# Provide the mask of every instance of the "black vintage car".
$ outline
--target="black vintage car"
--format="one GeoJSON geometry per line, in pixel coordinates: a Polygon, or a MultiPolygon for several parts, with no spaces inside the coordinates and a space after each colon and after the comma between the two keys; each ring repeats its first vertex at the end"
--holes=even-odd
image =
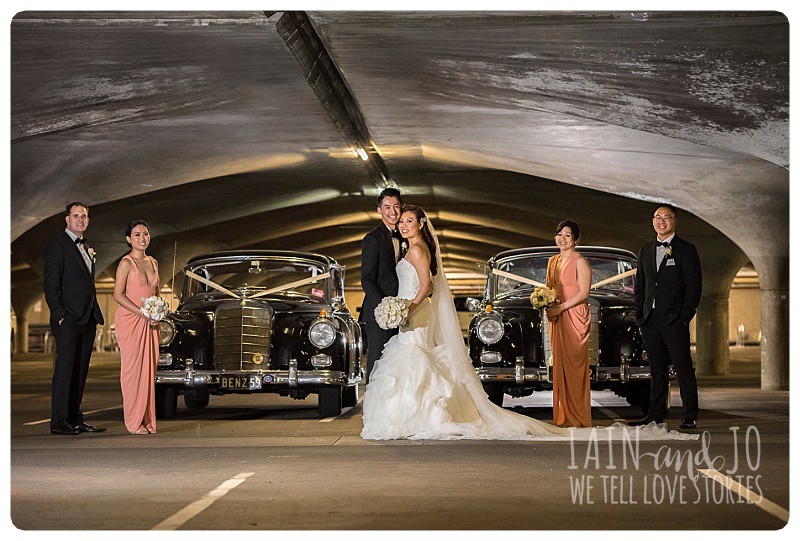
{"type": "MultiPolygon", "coordinates": [[[[529,298],[535,286],[515,279],[510,275],[545,284],[548,259],[559,251],[554,247],[516,249],[500,253],[487,262],[487,282],[483,300],[473,299],[472,306],[478,312],[471,321],[468,340],[470,357],[489,397],[495,404],[502,405],[504,392],[516,398],[529,395],[534,391],[552,389],[552,362],[547,321],[543,309],[534,309],[529,298]]],[[[649,367],[640,332],[634,321],[634,274],[592,289],[588,300],[591,316],[589,355],[592,390],[610,389],[633,405],[640,406],[645,413],[649,405],[650,383],[649,367]]],[[[579,247],[578,251],[587,259],[592,269],[592,285],[636,268],[636,259],[633,253],[622,249],[598,247],[579,247]]]]}
{"type": "Polygon", "coordinates": [[[319,414],[323,417],[338,416],[344,406],[354,406],[358,400],[358,384],[361,378],[362,335],[359,325],[351,315],[344,301],[344,270],[330,257],[315,254],[283,251],[237,251],[212,253],[195,257],[187,263],[181,301],[176,311],[159,324],[160,353],[156,378],[156,412],[160,418],[171,418],[176,414],[178,394],[183,394],[186,406],[195,409],[207,407],[210,395],[233,393],[277,393],[302,400],[312,393],[318,394],[319,414]]]}

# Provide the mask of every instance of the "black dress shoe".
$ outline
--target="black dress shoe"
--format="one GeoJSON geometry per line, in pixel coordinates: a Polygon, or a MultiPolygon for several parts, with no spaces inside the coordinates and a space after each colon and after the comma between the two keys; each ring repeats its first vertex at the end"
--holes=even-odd
{"type": "Polygon", "coordinates": [[[686,429],[695,429],[697,428],[697,424],[696,420],[692,420],[684,419],[681,424],[679,428],[686,429]]]}
{"type": "Polygon", "coordinates": [[[657,424],[662,424],[664,419],[656,419],[649,417],[645,417],[639,420],[628,422],[628,425],[634,427],[638,426],[642,426],[650,424],[651,422],[655,422],[657,424]]]}
{"type": "Polygon", "coordinates": [[[52,425],[50,429],[51,434],[56,435],[76,435],[80,433],[80,430],[68,422],[66,421],[59,421],[52,425]]]}
{"type": "Polygon", "coordinates": [[[100,433],[106,431],[106,428],[96,427],[88,424],[82,421],[75,427],[81,432],[96,433],[100,433]]]}

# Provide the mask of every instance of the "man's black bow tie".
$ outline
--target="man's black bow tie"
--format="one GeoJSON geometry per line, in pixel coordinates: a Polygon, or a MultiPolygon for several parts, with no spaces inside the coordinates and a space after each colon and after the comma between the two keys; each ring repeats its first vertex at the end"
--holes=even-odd
{"type": "Polygon", "coordinates": [[[403,238],[400,232],[396,230],[395,229],[392,233],[392,237],[396,238],[401,241],[403,240],[403,238]]]}
{"type": "Polygon", "coordinates": [[[77,238],[75,239],[75,243],[76,245],[83,244],[85,247],[86,243],[86,240],[83,238],[77,238]]]}
{"type": "Polygon", "coordinates": [[[668,242],[661,242],[657,241],[656,244],[658,246],[662,246],[666,248],[668,248],[672,245],[668,242]]]}

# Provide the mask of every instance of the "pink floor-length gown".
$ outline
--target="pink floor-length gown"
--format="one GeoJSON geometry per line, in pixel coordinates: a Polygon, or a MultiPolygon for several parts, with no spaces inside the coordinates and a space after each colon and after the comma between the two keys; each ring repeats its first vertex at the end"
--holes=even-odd
{"type": "MultiPolygon", "coordinates": [[[[588,351],[588,342],[590,326],[590,314],[587,302],[584,302],[561,313],[555,322],[549,322],[550,341],[553,358],[553,389],[554,423],[561,427],[591,427],[591,414],[590,377],[588,351]]],[[[578,257],[574,257],[559,268],[562,256],[556,255],[549,259],[546,280],[547,286],[556,291],[557,298],[562,302],[579,294],[577,263],[578,257]]]]}
{"type": "MultiPolygon", "coordinates": [[[[116,310],[115,327],[121,354],[120,380],[123,399],[123,408],[125,424],[128,431],[134,433],[143,426],[150,433],[156,433],[155,399],[154,394],[154,379],[158,358],[158,331],[145,319],[121,306],[116,310]]],[[[155,271],[154,279],[149,283],[145,274],[141,272],[129,254],[134,271],[127,279],[125,295],[138,306],[142,304],[141,299],[155,295],[159,279],[157,262],[151,258],[155,271]]]]}

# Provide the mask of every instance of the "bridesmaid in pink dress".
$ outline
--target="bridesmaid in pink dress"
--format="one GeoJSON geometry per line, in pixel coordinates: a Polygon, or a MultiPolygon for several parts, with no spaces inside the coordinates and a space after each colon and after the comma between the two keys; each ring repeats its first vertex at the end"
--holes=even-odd
{"type": "Polygon", "coordinates": [[[558,302],[547,309],[553,364],[553,387],[554,423],[560,427],[591,427],[590,374],[589,370],[588,343],[590,324],[590,314],[587,302],[591,280],[591,269],[586,259],[575,251],[575,246],[580,236],[580,227],[574,222],[567,220],[559,224],[555,238],[560,254],[553,256],[548,262],[546,285],[556,291],[558,302]]]}
{"type": "Polygon", "coordinates": [[[116,312],[115,327],[120,347],[121,359],[120,381],[123,398],[123,409],[126,428],[132,434],[156,433],[156,424],[154,390],[154,379],[158,356],[158,332],[151,319],[140,312],[141,299],[159,295],[159,278],[157,261],[144,253],[150,242],[149,228],[145,221],[137,220],[129,224],[126,233],[126,241],[131,249],[130,253],[122,258],[117,270],[113,297],[120,306],[116,312]]]}

